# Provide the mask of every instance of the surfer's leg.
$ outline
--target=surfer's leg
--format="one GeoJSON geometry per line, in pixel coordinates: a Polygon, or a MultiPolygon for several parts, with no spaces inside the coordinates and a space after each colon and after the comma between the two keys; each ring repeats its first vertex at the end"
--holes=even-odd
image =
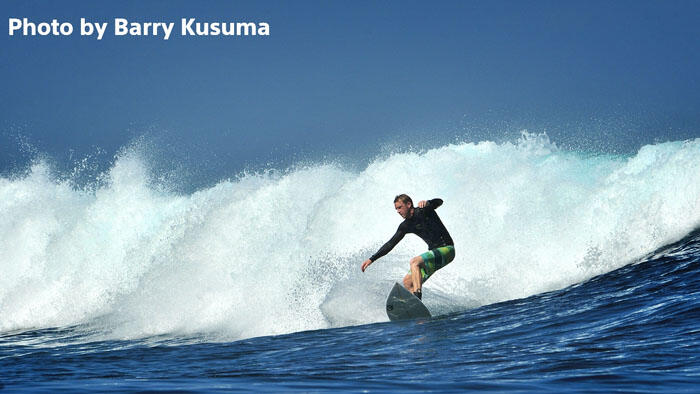
{"type": "Polygon", "coordinates": [[[404,287],[413,293],[421,292],[422,284],[436,271],[435,262],[437,249],[427,252],[415,257],[410,260],[410,271],[404,278],[404,287]]]}
{"type": "MultiPolygon", "coordinates": [[[[434,249],[415,257],[410,260],[410,271],[404,278],[403,282],[406,289],[413,293],[420,293],[422,289],[422,284],[438,270],[442,268],[454,259],[455,255],[455,248],[451,246],[442,247],[434,249]]],[[[421,296],[417,294],[419,298],[421,296]]]]}
{"type": "Polygon", "coordinates": [[[411,273],[409,273],[404,277],[403,282],[404,286],[408,291],[413,292],[413,281],[412,283],[411,273]]]}
{"type": "Polygon", "coordinates": [[[410,262],[412,289],[409,290],[414,293],[420,292],[423,280],[421,270],[421,268],[424,268],[424,260],[422,256],[417,256],[412,258],[410,262]]]}
{"type": "Polygon", "coordinates": [[[422,264],[423,260],[421,256],[417,256],[410,260],[410,270],[403,280],[404,286],[406,289],[413,293],[421,289],[421,285],[424,280],[422,278],[424,270],[420,269],[424,266],[422,264]],[[418,276],[418,280],[415,279],[414,272],[417,269],[413,267],[417,267],[418,276]]]}

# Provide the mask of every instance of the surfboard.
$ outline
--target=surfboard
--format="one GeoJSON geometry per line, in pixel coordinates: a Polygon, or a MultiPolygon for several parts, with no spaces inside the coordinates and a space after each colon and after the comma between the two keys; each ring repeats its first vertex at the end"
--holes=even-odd
{"type": "Polygon", "coordinates": [[[398,283],[396,282],[386,300],[386,311],[388,316],[391,321],[404,320],[422,318],[430,318],[431,316],[430,312],[420,300],[410,292],[398,283]]]}

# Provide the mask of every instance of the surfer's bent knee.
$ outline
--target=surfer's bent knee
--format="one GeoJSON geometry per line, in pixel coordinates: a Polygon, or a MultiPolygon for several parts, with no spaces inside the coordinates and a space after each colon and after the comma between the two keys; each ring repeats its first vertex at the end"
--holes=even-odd
{"type": "Polygon", "coordinates": [[[455,257],[455,251],[454,246],[450,245],[442,247],[434,249],[415,257],[410,261],[412,266],[414,265],[414,261],[419,261],[418,266],[421,272],[421,281],[424,282],[437,271],[453,261],[455,257]]]}
{"type": "Polygon", "coordinates": [[[415,265],[419,267],[424,263],[424,259],[420,256],[415,256],[417,257],[413,257],[410,261],[410,265],[413,266],[415,265]]]}

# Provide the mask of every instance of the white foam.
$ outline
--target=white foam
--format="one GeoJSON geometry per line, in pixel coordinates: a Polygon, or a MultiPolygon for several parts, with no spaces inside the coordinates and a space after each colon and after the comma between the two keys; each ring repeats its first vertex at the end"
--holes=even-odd
{"type": "Polygon", "coordinates": [[[417,199],[440,197],[446,202],[438,211],[456,242],[457,259],[427,282],[424,298],[433,312],[442,313],[535,294],[573,284],[624,265],[665,244],[677,240],[700,224],[700,140],[646,146],[630,158],[561,151],[543,135],[526,134],[516,143],[455,144],[421,153],[398,153],[375,161],[359,173],[330,164],[302,167],[287,171],[245,175],[189,195],[176,195],[151,186],[146,161],[134,148],[119,156],[100,187],[84,192],[52,177],[47,164],[37,163],[24,175],[0,180],[0,331],[88,323],[111,337],[130,338],[153,335],[205,333],[230,339],[387,320],[383,310],[384,293],[407,272],[409,258],[424,251],[426,244],[409,234],[397,248],[361,274],[359,264],[392,235],[401,219],[393,210],[393,196],[405,192],[417,199]]]}

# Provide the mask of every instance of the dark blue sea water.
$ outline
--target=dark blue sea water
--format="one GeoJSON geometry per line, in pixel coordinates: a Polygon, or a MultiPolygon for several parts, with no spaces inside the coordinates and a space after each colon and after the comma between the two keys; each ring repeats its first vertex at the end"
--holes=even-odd
{"type": "Polygon", "coordinates": [[[442,316],[426,321],[386,322],[265,337],[223,343],[209,342],[205,335],[182,338],[155,337],[128,341],[84,341],[81,326],[4,333],[0,339],[2,378],[5,389],[33,391],[37,389],[121,391],[126,390],[203,390],[302,391],[351,390],[403,391],[414,390],[574,391],[593,392],[628,391],[651,392],[697,392],[700,370],[700,234],[696,233],[638,262],[565,289],[442,316]]]}
{"type": "Polygon", "coordinates": [[[0,179],[2,251],[0,286],[0,387],[10,391],[115,391],[174,390],[197,391],[459,391],[697,392],[700,371],[700,140],[648,145],[632,156],[609,156],[559,150],[542,136],[525,136],[516,144],[456,144],[420,153],[399,153],[377,160],[360,172],[326,164],[242,176],[190,194],[176,194],[157,182],[139,152],[124,153],[92,188],[79,187],[67,176],[52,174],[49,164],[38,162],[24,173],[0,179]],[[359,264],[391,235],[399,221],[390,204],[397,190],[446,200],[439,212],[457,244],[457,259],[425,284],[424,299],[435,319],[389,323],[382,306],[394,280],[406,273],[408,257],[425,248],[418,239],[409,239],[362,275],[359,264]],[[408,162],[423,178],[402,176],[408,162]],[[434,173],[449,174],[431,184],[434,173]]]}

